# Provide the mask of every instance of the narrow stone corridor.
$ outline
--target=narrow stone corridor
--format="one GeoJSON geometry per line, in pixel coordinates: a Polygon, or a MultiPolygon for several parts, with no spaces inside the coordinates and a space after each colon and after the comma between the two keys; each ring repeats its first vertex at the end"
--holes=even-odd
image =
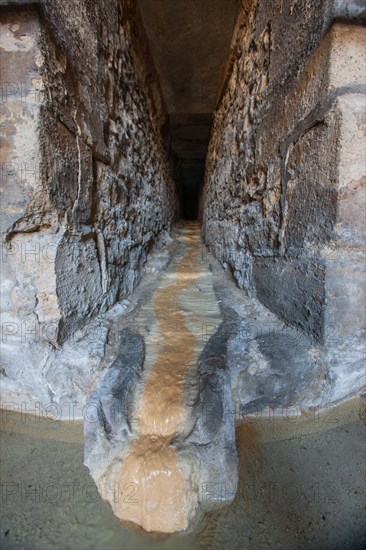
{"type": "MultiPolygon", "coordinates": [[[[362,433],[366,390],[365,175],[366,9],[362,0],[0,0],[1,111],[1,361],[0,368],[2,428],[8,463],[3,480],[7,526],[0,533],[8,548],[95,548],[120,547],[124,534],[140,549],[142,540],[152,547],[157,533],[176,544],[211,549],[276,546],[291,548],[352,548],[366,531],[360,515],[361,444],[356,438],[362,433]],[[39,504],[38,491],[22,477],[24,472],[33,480],[40,468],[39,449],[45,449],[41,438],[54,443],[59,455],[46,454],[44,478],[50,485],[58,472],[62,496],[70,469],[96,491],[94,508],[82,492],[80,511],[61,500],[47,528],[63,533],[58,544],[39,526],[28,504],[28,487],[39,504]],[[299,503],[288,498],[288,474],[298,495],[309,494],[306,526],[299,517],[299,503]],[[268,492],[268,503],[256,494],[253,508],[247,497],[258,478],[268,492]],[[270,508],[277,486],[285,497],[280,514],[270,508]],[[337,418],[338,406],[344,415],[334,429],[318,424],[319,418],[337,418]],[[255,514],[271,517],[262,534],[255,514]],[[77,544],[64,531],[70,520],[77,544]],[[349,425],[351,434],[343,447],[339,444],[349,425]],[[339,518],[348,505],[354,516],[339,518]],[[87,512],[104,510],[103,520],[87,512]],[[308,455],[306,437],[314,447],[308,455]]],[[[156,548],[170,547],[160,538],[156,548]]]]}

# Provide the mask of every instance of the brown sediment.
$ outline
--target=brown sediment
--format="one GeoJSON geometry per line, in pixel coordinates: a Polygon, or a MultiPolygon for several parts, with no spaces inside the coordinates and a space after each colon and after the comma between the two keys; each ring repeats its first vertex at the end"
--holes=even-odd
{"type": "Polygon", "coordinates": [[[133,483],[137,490],[133,498],[118,498],[114,505],[114,512],[119,518],[137,523],[148,531],[173,532],[187,528],[189,519],[196,506],[197,496],[190,483],[189,465],[179,464],[176,448],[171,444],[173,437],[185,430],[187,413],[183,406],[183,382],[188,371],[196,365],[196,337],[186,326],[182,312],[177,309],[177,295],[197,279],[197,255],[199,251],[199,238],[192,224],[192,233],[185,236],[185,240],[189,241],[190,247],[177,268],[175,283],[160,289],[155,295],[154,308],[163,339],[163,348],[146,380],[139,408],[140,414],[138,419],[139,437],[133,441],[116,479],[119,489],[120,496],[125,495],[124,488],[129,483],[133,483]]]}

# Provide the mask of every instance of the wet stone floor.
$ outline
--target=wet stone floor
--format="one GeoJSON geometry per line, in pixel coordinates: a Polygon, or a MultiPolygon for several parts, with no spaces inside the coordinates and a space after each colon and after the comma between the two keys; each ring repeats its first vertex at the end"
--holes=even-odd
{"type": "MultiPolygon", "coordinates": [[[[107,549],[141,550],[150,549],[260,549],[264,548],[307,549],[362,549],[366,540],[365,507],[365,400],[356,398],[320,413],[303,410],[300,415],[270,415],[267,410],[239,420],[235,428],[239,468],[239,487],[233,503],[211,512],[198,514],[188,530],[169,535],[148,533],[135,525],[119,521],[109,504],[103,501],[83,461],[84,434],[82,421],[55,421],[38,415],[1,411],[1,547],[8,549],[107,549]]],[[[189,432],[191,428],[182,382],[194,371],[197,359],[207,340],[221,321],[221,313],[213,287],[211,267],[203,256],[198,227],[191,223],[179,231],[175,252],[160,279],[152,275],[136,292],[136,304],[129,322],[135,324],[143,335],[146,347],[145,367],[136,420],[136,436],[130,448],[125,467],[134,475],[140,475],[136,456],[148,450],[152,437],[162,439],[161,453],[174,475],[177,498],[185,490],[184,481],[176,467],[176,457],[170,444],[173,434],[189,432]]],[[[154,522],[177,521],[180,527],[184,521],[179,515],[179,498],[172,503],[163,477],[150,484],[151,493],[162,491],[163,511],[157,507],[154,522]]],[[[113,359],[115,349],[112,344],[107,349],[106,365],[113,359]]],[[[113,323],[117,333],[125,323],[123,319],[113,323]]],[[[131,520],[122,505],[122,516],[131,520]]],[[[138,512],[143,515],[143,502],[138,512]]]]}

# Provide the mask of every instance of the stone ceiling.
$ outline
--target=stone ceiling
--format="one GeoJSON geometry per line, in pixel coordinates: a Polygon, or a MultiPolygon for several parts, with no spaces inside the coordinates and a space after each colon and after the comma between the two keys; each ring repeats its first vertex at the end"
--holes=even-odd
{"type": "Polygon", "coordinates": [[[160,77],[161,86],[170,120],[171,138],[171,148],[177,163],[177,174],[182,200],[183,214],[188,218],[195,217],[197,213],[199,188],[203,178],[205,157],[211,129],[212,117],[218,91],[221,82],[235,22],[238,0],[138,0],[143,21],[149,39],[151,51],[160,77]]]}

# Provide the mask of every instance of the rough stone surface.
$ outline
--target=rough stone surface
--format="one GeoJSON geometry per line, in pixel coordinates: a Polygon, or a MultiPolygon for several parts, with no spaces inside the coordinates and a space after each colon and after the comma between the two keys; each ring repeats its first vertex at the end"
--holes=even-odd
{"type": "MultiPolygon", "coordinates": [[[[232,408],[227,410],[224,414],[234,416],[236,423],[244,420],[250,415],[288,416],[301,414],[301,408],[323,408],[351,393],[355,382],[355,378],[344,376],[340,381],[323,348],[310,339],[303,331],[287,325],[255,298],[246,296],[237,286],[228,270],[224,274],[218,261],[208,252],[207,257],[213,272],[215,291],[220,301],[222,311],[227,320],[226,324],[222,329],[222,340],[227,341],[226,360],[229,369],[232,392],[232,408]]],[[[362,374],[359,370],[357,385],[363,386],[362,374]]]]}
{"type": "MultiPolygon", "coordinates": [[[[365,129],[364,108],[366,83],[363,59],[366,35],[363,25],[364,11],[359,3],[278,1],[272,2],[254,0],[246,4],[239,16],[231,47],[226,77],[214,116],[214,127],[209,147],[201,209],[204,237],[210,249],[249,295],[255,295],[272,311],[287,323],[299,328],[316,343],[324,345],[334,369],[354,380],[353,391],[360,391],[360,362],[364,356],[365,334],[365,312],[362,300],[365,290],[365,221],[357,206],[365,202],[365,129]],[[338,368],[334,363],[337,352],[340,358],[338,368]]],[[[339,379],[339,390],[344,383],[339,379]]]]}
{"type": "Polygon", "coordinates": [[[193,445],[196,456],[200,462],[201,479],[201,488],[200,501],[203,509],[208,510],[216,506],[234,500],[237,488],[237,459],[235,443],[235,436],[231,378],[227,357],[228,340],[235,334],[234,328],[236,316],[234,312],[227,315],[223,322],[209,339],[199,359],[198,366],[198,391],[196,403],[192,409],[192,414],[195,419],[195,427],[187,440],[188,444],[193,445]]]}
{"type": "Polygon", "coordinates": [[[187,529],[199,504],[206,509],[233,499],[238,481],[234,421],[268,410],[272,416],[325,407],[362,391],[365,383],[365,93],[366,81],[363,60],[366,45],[364,1],[356,0],[254,0],[225,2],[229,8],[238,7],[238,17],[224,77],[220,84],[201,200],[201,215],[206,242],[227,273],[208,255],[211,272],[200,254],[197,227],[184,229],[172,245],[169,234],[176,216],[178,194],[187,217],[195,217],[215,94],[210,85],[222,65],[234,10],[228,14],[211,48],[211,38],[219,27],[208,2],[139,1],[151,26],[152,48],[162,70],[163,90],[169,107],[167,113],[136,0],[5,0],[1,27],[3,132],[2,199],[2,396],[5,408],[50,413],[61,419],[66,410],[85,420],[86,462],[103,496],[119,519],[135,521],[146,529],[168,532],[187,529]],[[117,499],[118,483],[142,490],[138,512],[117,499]],[[176,193],[168,150],[175,152],[176,193]],[[127,302],[145,272],[145,281],[127,302]],[[172,261],[163,280],[156,277],[172,261]],[[136,417],[135,403],[140,403],[142,412],[136,417]],[[213,277],[221,313],[212,286],[213,277]],[[210,335],[205,346],[201,334],[210,335]]]}
{"type": "Polygon", "coordinates": [[[131,438],[134,410],[138,383],[142,373],[145,356],[144,340],[140,335],[129,328],[125,328],[120,334],[120,343],[116,359],[110,366],[101,383],[90,397],[88,406],[90,413],[86,421],[84,430],[85,438],[85,462],[95,479],[99,480],[104,472],[105,465],[110,463],[121,453],[121,449],[127,448],[127,444],[131,438]]]}
{"type": "Polygon", "coordinates": [[[106,310],[130,294],[140,280],[148,254],[153,248],[166,242],[175,217],[176,205],[171,163],[168,158],[162,131],[166,116],[158,80],[135,2],[110,0],[102,2],[45,1],[17,10],[2,10],[2,110],[6,140],[2,153],[2,296],[4,344],[3,363],[7,383],[15,379],[20,355],[28,355],[27,369],[40,371],[47,355],[60,346],[97,313],[106,310]]]}

